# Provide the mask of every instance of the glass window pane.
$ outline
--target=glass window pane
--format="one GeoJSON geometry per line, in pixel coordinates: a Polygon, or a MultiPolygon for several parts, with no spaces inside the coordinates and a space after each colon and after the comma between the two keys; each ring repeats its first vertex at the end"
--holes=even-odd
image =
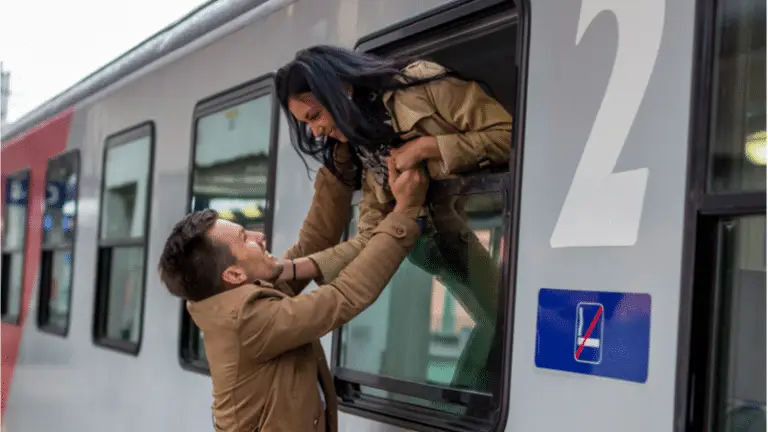
{"type": "Polygon", "coordinates": [[[709,188],[716,192],[761,191],[766,189],[766,82],[765,78],[766,64],[766,0],[735,0],[719,2],[717,23],[718,31],[713,87],[713,116],[709,188]]]}
{"type": "MultiPolygon", "coordinates": [[[[501,270],[499,258],[503,242],[501,194],[495,192],[462,197],[454,197],[444,203],[432,203],[435,207],[432,225],[438,228],[436,232],[425,232],[377,301],[368,309],[342,328],[340,365],[357,370],[404,380],[488,392],[499,382],[501,370],[498,346],[500,329],[496,328],[501,270]]],[[[357,208],[350,230],[350,236],[355,235],[357,208]]]]}
{"type": "Polygon", "coordinates": [[[50,161],[46,175],[46,196],[43,220],[43,244],[50,245],[72,244],[74,240],[75,219],[77,208],[77,192],[79,168],[77,154],[71,153],[62,157],[50,161]]]}
{"type": "Polygon", "coordinates": [[[272,118],[272,96],[262,96],[253,100],[201,117],[197,123],[191,211],[209,208],[216,210],[221,217],[239,223],[248,229],[257,230],[264,228],[265,212],[268,205],[267,187],[270,162],[270,141],[272,118]]]}
{"type": "Polygon", "coordinates": [[[3,250],[17,250],[22,249],[24,245],[27,221],[27,214],[29,183],[29,175],[27,170],[23,172],[6,177],[4,196],[4,209],[2,246],[3,250]]]}
{"type": "Polygon", "coordinates": [[[101,227],[100,239],[110,239],[142,238],[144,234],[146,220],[146,208],[148,204],[148,193],[151,144],[151,139],[149,135],[135,140],[109,148],[107,151],[104,175],[104,191],[102,196],[101,227]]]}
{"type": "Polygon", "coordinates": [[[723,346],[717,351],[723,354],[722,360],[725,367],[718,367],[716,372],[720,375],[721,384],[717,386],[717,395],[721,397],[721,420],[718,430],[722,432],[738,430],[751,431],[766,431],[765,405],[766,401],[766,220],[764,216],[745,217],[724,223],[726,232],[721,259],[721,281],[725,299],[723,346]]]}
{"type": "Polygon", "coordinates": [[[106,327],[106,337],[115,340],[123,340],[138,343],[142,323],[141,316],[144,261],[144,247],[117,247],[112,249],[111,255],[106,327]]]}
{"type": "Polygon", "coordinates": [[[3,254],[3,285],[2,313],[3,317],[12,321],[17,319],[20,315],[24,264],[24,257],[23,252],[15,252],[17,253],[3,254]]]}
{"type": "Polygon", "coordinates": [[[53,252],[53,256],[51,270],[52,279],[50,287],[50,298],[47,302],[48,313],[46,325],[62,329],[66,329],[68,325],[69,300],[71,295],[72,283],[72,261],[73,255],[71,250],[58,250],[53,252]]]}

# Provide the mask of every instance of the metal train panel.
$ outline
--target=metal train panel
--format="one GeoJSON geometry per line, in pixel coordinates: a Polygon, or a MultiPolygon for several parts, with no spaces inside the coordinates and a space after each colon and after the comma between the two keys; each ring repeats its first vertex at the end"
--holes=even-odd
{"type": "MultiPolygon", "coordinates": [[[[512,390],[508,429],[515,431],[672,431],[677,353],[677,337],[687,157],[695,7],[695,0],[624,2],[593,0],[576,2],[532,1],[527,104],[517,280],[516,284],[512,390]],[[571,350],[578,341],[577,322],[543,318],[550,310],[542,300],[550,293],[541,289],[558,289],[560,298],[574,303],[582,291],[650,294],[650,304],[642,305],[628,299],[605,311],[614,319],[632,321],[650,314],[646,325],[634,330],[651,342],[636,358],[648,358],[646,378],[633,382],[629,373],[644,366],[623,361],[611,371],[619,379],[610,379],[598,372],[610,359],[595,357],[595,365],[579,368],[573,362],[574,351],[562,351],[554,367],[542,367],[537,352],[554,325],[563,325],[571,350]]],[[[617,339],[609,340],[607,332],[601,353],[627,342],[617,339]]],[[[598,293],[585,298],[600,299],[598,293]]]]}

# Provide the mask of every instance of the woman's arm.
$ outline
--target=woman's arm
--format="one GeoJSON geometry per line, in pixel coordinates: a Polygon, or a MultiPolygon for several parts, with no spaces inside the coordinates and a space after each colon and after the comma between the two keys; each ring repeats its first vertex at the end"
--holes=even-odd
{"type": "Polygon", "coordinates": [[[460,131],[460,133],[439,135],[434,138],[446,173],[458,173],[476,171],[488,165],[501,165],[509,162],[512,140],[512,117],[500,103],[486,94],[478,83],[450,77],[429,83],[426,89],[434,103],[438,113],[460,131]]]}
{"type": "Polygon", "coordinates": [[[284,261],[283,272],[277,281],[288,283],[294,294],[299,294],[308,284],[310,279],[317,277],[317,270],[312,262],[305,258],[295,259],[323,250],[339,243],[349,218],[350,206],[353,192],[353,188],[340,180],[323,165],[318,171],[315,181],[313,199],[308,213],[300,230],[298,241],[283,255],[284,261]],[[297,278],[293,279],[293,265],[295,261],[297,278]]]}
{"type": "MultiPolygon", "coordinates": [[[[438,114],[460,132],[417,138],[392,151],[398,170],[405,170],[426,159],[441,159],[445,174],[457,174],[477,171],[489,165],[502,165],[508,163],[511,151],[512,133],[512,117],[500,103],[486,93],[478,83],[451,77],[447,77],[431,82],[424,86],[424,92],[438,114]]],[[[441,66],[427,62],[419,62],[408,72],[418,77],[426,77],[439,73],[444,70],[441,66]]],[[[417,89],[403,91],[420,91],[417,89]]]]}
{"type": "MultiPolygon", "coordinates": [[[[333,247],[312,254],[307,257],[295,261],[297,265],[297,277],[319,278],[319,283],[327,283],[335,279],[343,269],[357,257],[373,235],[374,230],[385,217],[393,210],[392,205],[379,203],[373,191],[364,177],[363,181],[359,215],[357,224],[358,230],[357,235],[348,240],[333,247]]],[[[290,273],[292,267],[289,262],[286,266],[290,273]]]]}

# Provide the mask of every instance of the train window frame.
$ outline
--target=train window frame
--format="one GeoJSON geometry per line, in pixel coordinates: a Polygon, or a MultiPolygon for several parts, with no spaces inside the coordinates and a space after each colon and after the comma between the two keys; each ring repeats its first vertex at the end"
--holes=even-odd
{"type": "MultiPolygon", "coordinates": [[[[355,50],[375,53],[390,52],[399,49],[423,51],[426,38],[428,47],[440,47],[468,35],[475,36],[487,34],[503,25],[518,25],[515,58],[517,73],[512,144],[515,149],[508,171],[479,173],[449,180],[433,181],[430,187],[430,198],[447,195],[467,195],[500,192],[503,200],[502,220],[503,240],[506,246],[501,259],[501,273],[500,306],[503,310],[502,380],[500,384],[495,407],[497,414],[493,420],[484,423],[474,419],[465,420],[457,416],[425,408],[415,404],[365,395],[360,392],[360,385],[436,402],[461,401],[465,404],[476,402],[486,406],[492,398],[482,393],[429,384],[416,383],[385,376],[358,371],[340,366],[342,327],[332,332],[331,367],[336,387],[340,411],[365,418],[419,431],[436,430],[456,431],[479,430],[504,430],[508,415],[511,372],[511,353],[514,316],[514,304],[519,208],[519,193],[522,176],[522,155],[524,147],[525,104],[527,83],[528,21],[528,2],[504,0],[458,0],[433,9],[362,38],[356,43],[355,50]]],[[[358,192],[352,206],[360,199],[358,192]]]]}
{"type": "Polygon", "coordinates": [[[721,272],[732,246],[728,241],[729,234],[723,229],[723,224],[750,216],[766,216],[766,190],[749,190],[723,191],[710,187],[713,164],[713,123],[718,120],[712,116],[715,110],[713,85],[719,58],[717,43],[720,38],[720,1],[698,0],[696,6],[695,42],[689,131],[687,187],[684,221],[681,290],[679,313],[677,366],[675,389],[675,430],[685,431],[714,430],[722,418],[718,410],[723,399],[717,390],[722,378],[716,371],[722,364],[718,352],[724,337],[722,327],[727,324],[728,311],[724,310],[728,302],[721,272]]]}
{"type": "Polygon", "coordinates": [[[151,224],[156,139],[156,127],[154,121],[146,121],[108,135],[105,139],[102,154],[102,169],[99,192],[99,206],[96,243],[96,275],[94,295],[94,310],[92,334],[93,345],[134,356],[139,355],[144,333],[144,316],[146,308],[146,294],[148,263],[149,237],[151,224]],[[143,233],[139,238],[101,239],[105,206],[103,201],[106,183],[107,156],[110,150],[125,144],[128,144],[142,138],[149,138],[149,144],[147,166],[147,183],[143,233]],[[139,334],[136,342],[114,339],[107,336],[106,321],[108,315],[110,294],[109,277],[111,272],[110,253],[117,247],[127,247],[125,246],[143,247],[143,265],[140,290],[141,298],[139,304],[139,334]]]}
{"type": "MultiPolygon", "coordinates": [[[[275,73],[268,73],[246,82],[224,90],[197,102],[194,108],[191,125],[192,130],[190,158],[187,185],[187,198],[185,202],[184,214],[188,214],[191,210],[191,203],[193,196],[194,169],[197,150],[197,126],[200,119],[216,112],[270,95],[271,111],[269,141],[269,165],[267,177],[267,206],[264,219],[264,232],[266,244],[271,244],[274,218],[274,206],[279,138],[280,107],[275,90],[275,73]]],[[[186,308],[186,302],[181,299],[180,326],[178,349],[178,358],[180,366],[185,370],[211,376],[208,361],[196,358],[194,350],[204,349],[199,344],[199,330],[193,321],[186,308]]]]}
{"type": "Polygon", "coordinates": [[[25,210],[25,222],[21,239],[21,246],[14,248],[7,248],[4,241],[7,217],[7,204],[3,202],[2,216],[3,224],[3,239],[1,247],[2,266],[4,270],[9,267],[6,263],[15,254],[21,254],[21,272],[19,307],[18,314],[14,316],[10,316],[5,312],[8,296],[5,292],[10,288],[8,285],[10,272],[6,271],[2,272],[0,284],[0,288],[2,295],[0,310],[0,322],[16,326],[21,326],[21,318],[24,313],[23,302],[24,290],[24,286],[26,279],[27,248],[27,243],[29,232],[29,223],[30,205],[29,198],[32,181],[32,175],[31,168],[26,167],[3,176],[3,188],[5,188],[9,180],[18,178],[22,176],[26,178],[27,186],[27,200],[25,210]]]}
{"type": "MultiPolygon", "coordinates": [[[[81,155],[79,149],[74,149],[59,154],[49,159],[47,163],[45,178],[45,184],[48,184],[51,165],[62,160],[70,158],[75,160],[75,173],[77,177],[77,183],[75,193],[75,212],[73,218],[72,243],[59,242],[46,244],[45,236],[41,234],[38,288],[37,326],[40,331],[67,338],[70,323],[73,291],[74,285],[74,275],[76,251],[76,238],[78,230],[78,224],[80,193],[81,155]],[[70,262],[72,283],[67,304],[66,325],[62,327],[51,325],[46,319],[51,298],[53,253],[69,250],[71,258],[70,262]]],[[[44,218],[48,204],[44,202],[43,211],[44,218]]]]}

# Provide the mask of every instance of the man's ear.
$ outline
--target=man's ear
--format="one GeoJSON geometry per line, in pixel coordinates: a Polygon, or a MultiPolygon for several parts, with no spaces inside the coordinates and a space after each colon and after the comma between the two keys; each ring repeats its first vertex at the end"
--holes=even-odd
{"type": "Polygon", "coordinates": [[[233,286],[241,285],[247,281],[247,276],[244,270],[239,266],[235,265],[231,265],[224,270],[222,274],[222,278],[224,281],[226,283],[233,286]]]}

